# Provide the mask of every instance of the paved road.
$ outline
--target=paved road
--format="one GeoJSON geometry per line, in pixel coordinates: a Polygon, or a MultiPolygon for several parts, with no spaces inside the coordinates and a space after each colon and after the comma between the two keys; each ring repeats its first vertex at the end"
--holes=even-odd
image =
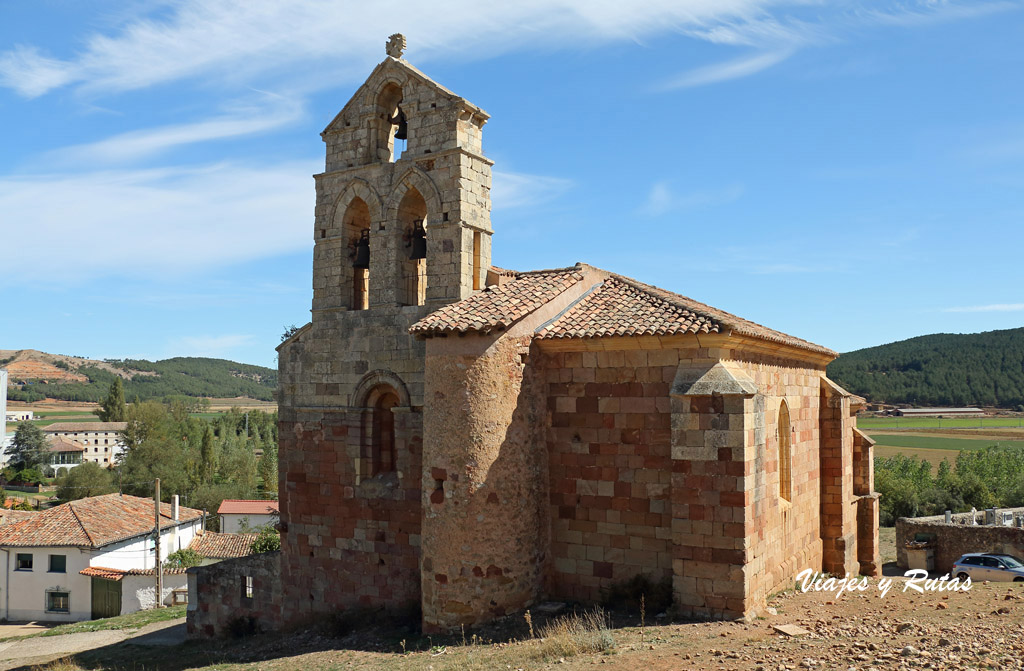
{"type": "Polygon", "coordinates": [[[176,645],[184,642],[186,634],[184,617],[173,620],[147,625],[137,630],[113,630],[77,633],[48,637],[37,637],[11,641],[0,642],[0,671],[11,669],[32,664],[43,664],[66,656],[93,649],[123,642],[136,645],[176,645]]]}

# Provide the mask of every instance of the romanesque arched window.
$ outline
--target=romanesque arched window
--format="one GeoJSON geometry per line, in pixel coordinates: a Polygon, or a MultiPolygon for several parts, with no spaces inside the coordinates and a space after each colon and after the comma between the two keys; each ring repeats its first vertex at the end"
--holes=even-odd
{"type": "Polygon", "coordinates": [[[778,422],[778,453],[780,497],[787,501],[792,501],[792,460],[791,427],[790,416],[787,403],[783,400],[780,407],[778,422]]]}
{"type": "Polygon", "coordinates": [[[369,474],[373,476],[378,474],[394,472],[396,468],[395,433],[395,418],[393,409],[401,403],[397,391],[386,385],[382,385],[373,389],[367,399],[370,413],[368,431],[369,445],[368,454],[370,462],[369,474]]]}
{"type": "Polygon", "coordinates": [[[371,220],[368,205],[360,197],[355,197],[349,204],[343,217],[343,234],[350,252],[350,261],[347,269],[343,272],[352,272],[352,293],[350,307],[355,310],[367,309],[369,305],[369,290],[370,272],[369,263],[363,263],[360,255],[364,253],[368,256],[368,250],[371,220]],[[367,248],[362,253],[359,249],[362,244],[367,248]]]}
{"type": "Polygon", "coordinates": [[[406,242],[404,258],[402,262],[402,293],[401,304],[406,305],[421,305],[425,304],[427,280],[426,237],[425,225],[427,214],[427,204],[422,194],[414,187],[410,187],[399,202],[397,215],[399,228],[406,242]]]}

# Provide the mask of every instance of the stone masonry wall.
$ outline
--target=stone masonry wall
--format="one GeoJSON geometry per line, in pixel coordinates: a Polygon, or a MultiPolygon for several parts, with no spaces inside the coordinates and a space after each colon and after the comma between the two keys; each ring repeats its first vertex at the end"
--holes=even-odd
{"type": "Polygon", "coordinates": [[[763,400],[753,399],[754,412],[763,413],[763,425],[755,418],[746,425],[744,490],[749,493],[746,518],[749,540],[747,579],[749,583],[748,602],[756,607],[762,604],[769,594],[790,585],[796,574],[806,568],[820,569],[822,560],[819,517],[821,506],[820,480],[822,476],[819,449],[819,416],[820,386],[824,368],[801,361],[740,350],[731,350],[726,360],[745,372],[755,384],[763,400]],[[778,422],[783,399],[789,409],[792,480],[792,501],[784,501],[779,494],[779,447],[778,422]]]}
{"type": "MultiPolygon", "coordinates": [[[[946,524],[943,516],[897,519],[895,532],[896,536],[897,562],[901,569],[908,569],[906,542],[915,540],[919,534],[935,537],[935,572],[948,573],[957,559],[965,553],[979,552],[1004,553],[1024,558],[1024,528],[984,525],[984,510],[978,514],[979,525],[972,525],[963,523],[970,514],[954,516],[954,523],[946,524]]],[[[1019,515],[1024,514],[1024,508],[1009,509],[1019,515]]]]}
{"type": "Polygon", "coordinates": [[[286,617],[280,577],[280,553],[275,552],[222,561],[211,565],[191,568],[187,571],[189,598],[187,610],[187,631],[191,638],[212,638],[229,634],[233,623],[241,618],[251,618],[258,629],[268,631],[279,628],[286,617]],[[252,578],[252,598],[246,597],[245,578],[252,578]]]}
{"type": "Polygon", "coordinates": [[[286,595],[297,619],[304,619],[316,613],[330,613],[354,607],[384,607],[396,610],[417,606],[421,595],[418,576],[421,515],[420,486],[422,438],[421,415],[414,411],[395,414],[395,438],[396,471],[371,477],[358,477],[363,411],[353,410],[345,412],[286,411],[281,417],[279,435],[284,496],[282,545],[286,595]]]}
{"type": "Polygon", "coordinates": [[[547,547],[546,493],[547,482],[542,431],[544,410],[542,381],[531,364],[530,338],[506,334],[499,337],[469,335],[455,339],[430,339],[424,392],[431,404],[424,418],[423,480],[424,500],[422,579],[423,591],[423,621],[425,630],[450,630],[481,622],[528,607],[539,595],[547,547]]]}
{"type": "Polygon", "coordinates": [[[670,487],[671,483],[671,420],[668,391],[679,358],[676,351],[629,350],[593,352],[551,352],[539,362],[545,375],[548,418],[546,437],[550,478],[550,503],[551,545],[546,591],[550,597],[586,602],[600,601],[601,590],[643,574],[655,582],[672,576],[670,487]]]}

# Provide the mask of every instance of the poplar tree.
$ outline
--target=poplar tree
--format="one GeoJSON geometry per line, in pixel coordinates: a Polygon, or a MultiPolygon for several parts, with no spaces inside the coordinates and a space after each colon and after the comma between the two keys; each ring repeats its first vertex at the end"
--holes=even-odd
{"type": "Polygon", "coordinates": [[[125,401],[122,380],[118,375],[111,384],[107,397],[101,404],[100,408],[94,411],[103,422],[122,422],[126,421],[127,415],[127,410],[125,401]]]}

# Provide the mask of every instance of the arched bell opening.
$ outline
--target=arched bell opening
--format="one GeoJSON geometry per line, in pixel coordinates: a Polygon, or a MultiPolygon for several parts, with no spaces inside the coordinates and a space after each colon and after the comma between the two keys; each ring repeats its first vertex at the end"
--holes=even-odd
{"type": "Polygon", "coordinates": [[[369,208],[365,201],[356,196],[349,204],[344,214],[342,227],[344,238],[348,244],[352,282],[351,309],[356,310],[369,309],[370,243],[370,226],[371,222],[369,208]]]}
{"type": "Polygon", "coordinates": [[[398,207],[398,227],[402,234],[404,242],[402,264],[402,282],[401,305],[424,305],[426,299],[427,277],[427,232],[426,228],[427,204],[420,191],[411,186],[403,196],[398,207]]]}
{"type": "Polygon", "coordinates": [[[377,97],[376,114],[376,119],[378,126],[378,160],[393,162],[402,155],[400,148],[404,148],[408,135],[408,128],[406,114],[401,105],[403,97],[402,89],[396,83],[388,83],[381,90],[377,97]]]}

